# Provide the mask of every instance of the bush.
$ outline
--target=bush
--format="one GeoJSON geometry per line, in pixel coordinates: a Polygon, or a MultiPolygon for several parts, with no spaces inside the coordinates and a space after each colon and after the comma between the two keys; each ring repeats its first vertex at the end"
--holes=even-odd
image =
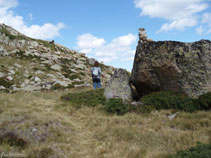
{"type": "Polygon", "coordinates": [[[211,92],[204,94],[200,96],[199,97],[199,98],[194,100],[194,104],[200,108],[200,110],[210,110],[211,108],[211,92]]]}
{"type": "Polygon", "coordinates": [[[4,78],[0,78],[0,86],[4,86],[6,88],[10,88],[12,86],[12,82],[4,78]]]}
{"type": "Polygon", "coordinates": [[[112,98],[114,99],[109,99],[106,103],[104,108],[106,112],[111,113],[115,113],[119,115],[125,114],[128,110],[128,105],[124,103],[122,99],[120,98],[112,98]]]}
{"type": "Polygon", "coordinates": [[[193,100],[187,96],[175,92],[167,91],[161,91],[159,92],[154,92],[146,95],[141,98],[141,102],[146,106],[150,106],[154,109],[158,110],[165,109],[173,109],[182,110],[186,111],[191,112],[198,110],[198,107],[194,105],[193,100]]]}
{"type": "Polygon", "coordinates": [[[62,96],[63,101],[64,100],[67,100],[76,105],[78,106],[76,107],[80,107],[84,105],[87,106],[95,106],[99,104],[100,104],[104,105],[106,101],[106,99],[103,94],[104,93],[104,89],[95,89],[97,90],[92,90],[84,92],[74,93],[70,93],[66,95],[62,96]]]}
{"type": "Polygon", "coordinates": [[[174,155],[169,155],[165,157],[168,158],[211,158],[211,144],[199,144],[195,147],[193,147],[188,150],[178,152],[178,153],[174,155]]]}

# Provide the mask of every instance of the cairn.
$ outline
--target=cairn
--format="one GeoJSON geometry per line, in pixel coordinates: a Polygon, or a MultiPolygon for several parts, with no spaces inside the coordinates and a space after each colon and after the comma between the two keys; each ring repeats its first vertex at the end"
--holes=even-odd
{"type": "Polygon", "coordinates": [[[147,42],[152,41],[152,39],[148,39],[146,30],[143,28],[139,28],[139,39],[140,43],[144,43],[147,42]]]}

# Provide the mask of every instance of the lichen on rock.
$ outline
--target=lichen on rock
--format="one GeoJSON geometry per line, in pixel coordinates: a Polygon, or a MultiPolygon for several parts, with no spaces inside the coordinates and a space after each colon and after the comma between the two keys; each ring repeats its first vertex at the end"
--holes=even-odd
{"type": "Polygon", "coordinates": [[[139,39],[139,41],[136,52],[132,71],[131,80],[132,83],[136,88],[140,96],[155,91],[166,90],[170,90],[179,92],[184,93],[191,97],[196,97],[204,93],[211,91],[211,41],[207,40],[201,40],[196,42],[190,43],[186,43],[174,41],[161,41],[155,42],[151,41],[143,42],[143,39],[139,39]]]}

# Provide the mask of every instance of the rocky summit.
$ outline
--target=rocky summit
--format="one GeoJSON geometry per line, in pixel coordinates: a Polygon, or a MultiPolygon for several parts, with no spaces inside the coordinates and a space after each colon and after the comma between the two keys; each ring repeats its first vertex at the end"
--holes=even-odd
{"type": "Polygon", "coordinates": [[[196,97],[204,93],[211,91],[211,40],[201,40],[196,42],[190,43],[186,43],[174,41],[161,41],[155,42],[147,38],[145,29],[141,28],[139,31],[139,41],[136,52],[132,72],[131,78],[131,82],[136,88],[140,96],[155,91],[166,90],[170,90],[184,93],[191,97],[196,97]]]}
{"type": "MultiPolygon", "coordinates": [[[[85,54],[67,48],[58,44],[54,43],[54,41],[49,42],[49,41],[42,40],[30,38],[20,33],[14,29],[4,24],[0,24],[0,90],[12,92],[21,90],[26,91],[42,90],[57,89],[61,89],[79,87],[83,87],[92,86],[92,81],[91,74],[90,70],[96,60],[85,56],[85,54]]],[[[107,83],[113,73],[115,69],[113,67],[107,66],[101,63],[100,66],[102,70],[104,78],[102,80],[103,84],[107,83]]]]}

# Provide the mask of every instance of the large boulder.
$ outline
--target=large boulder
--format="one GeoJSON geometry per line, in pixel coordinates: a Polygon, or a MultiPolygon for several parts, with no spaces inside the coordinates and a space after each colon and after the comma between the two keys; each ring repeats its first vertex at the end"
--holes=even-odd
{"type": "Polygon", "coordinates": [[[124,102],[130,102],[132,99],[132,93],[131,88],[129,83],[130,77],[130,75],[126,70],[122,69],[116,69],[113,76],[112,76],[111,80],[110,80],[105,88],[104,95],[107,98],[105,99],[118,98],[122,98],[124,102]]]}
{"type": "Polygon", "coordinates": [[[131,82],[136,88],[140,96],[154,91],[167,90],[171,90],[184,93],[191,97],[196,97],[204,93],[211,91],[211,41],[207,40],[202,40],[192,43],[187,43],[172,41],[161,41],[155,42],[148,40],[144,39],[144,43],[140,38],[137,48],[134,61],[131,77],[131,82]]]}

